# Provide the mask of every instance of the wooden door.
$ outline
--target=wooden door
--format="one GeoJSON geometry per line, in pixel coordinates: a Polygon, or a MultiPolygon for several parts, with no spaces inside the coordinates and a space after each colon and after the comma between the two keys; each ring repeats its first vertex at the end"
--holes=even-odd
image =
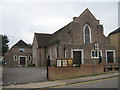
{"type": "Polygon", "coordinates": [[[25,65],[25,60],[26,62],[25,58],[26,57],[20,57],[20,65],[25,65]]]}
{"type": "Polygon", "coordinates": [[[107,54],[107,59],[108,63],[113,63],[114,57],[113,56],[113,52],[112,51],[108,51],[107,54]]]}
{"type": "Polygon", "coordinates": [[[81,64],[81,59],[82,61],[81,56],[82,56],[81,53],[82,55],[81,51],[73,51],[73,64],[81,64]]]}

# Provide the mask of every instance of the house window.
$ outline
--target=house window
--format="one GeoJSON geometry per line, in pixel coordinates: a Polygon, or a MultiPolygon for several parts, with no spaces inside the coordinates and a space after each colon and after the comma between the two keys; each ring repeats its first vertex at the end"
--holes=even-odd
{"type": "Polygon", "coordinates": [[[98,51],[94,51],[95,54],[94,57],[98,57],[98,51]]]}
{"type": "Polygon", "coordinates": [[[31,59],[31,56],[28,56],[28,61],[32,60],[31,59]]]}
{"type": "Polygon", "coordinates": [[[58,54],[59,50],[58,44],[56,48],[57,52],[57,59],[59,56],[58,54]]]}
{"type": "Polygon", "coordinates": [[[102,58],[102,52],[103,51],[99,50],[99,58],[101,56],[102,58]]]}
{"type": "Polygon", "coordinates": [[[84,41],[84,43],[91,43],[91,30],[89,26],[87,25],[85,25],[83,29],[84,41]]]}
{"type": "Polygon", "coordinates": [[[68,51],[66,49],[65,51],[65,58],[67,58],[67,55],[68,51]]]}
{"type": "Polygon", "coordinates": [[[19,52],[24,52],[26,50],[23,48],[19,48],[19,52]]]}
{"type": "Polygon", "coordinates": [[[99,48],[99,44],[97,43],[95,43],[95,49],[98,50],[99,48]]]}
{"type": "Polygon", "coordinates": [[[14,59],[14,61],[17,61],[17,56],[15,54],[14,59]]]}
{"type": "Polygon", "coordinates": [[[92,50],[91,53],[91,58],[97,58],[102,57],[102,51],[101,50],[97,50],[96,52],[96,50],[92,50]]]}
{"type": "Polygon", "coordinates": [[[91,52],[91,57],[94,57],[94,53],[95,53],[93,49],[91,52]]]}

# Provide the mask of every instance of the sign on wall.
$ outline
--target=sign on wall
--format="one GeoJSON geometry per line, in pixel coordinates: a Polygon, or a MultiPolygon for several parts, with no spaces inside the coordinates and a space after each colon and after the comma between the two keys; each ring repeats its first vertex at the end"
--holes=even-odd
{"type": "Polygon", "coordinates": [[[62,65],[61,64],[61,60],[57,60],[57,67],[61,67],[62,65]]]}
{"type": "Polygon", "coordinates": [[[56,63],[57,65],[55,66],[60,67],[72,67],[73,65],[73,60],[70,58],[58,58],[56,59],[56,63]]]}
{"type": "Polygon", "coordinates": [[[69,58],[68,62],[68,66],[73,66],[73,60],[70,60],[69,58]]]}
{"type": "Polygon", "coordinates": [[[61,60],[63,61],[62,65],[63,63],[63,67],[67,67],[68,65],[68,64],[67,60],[61,60]]]}

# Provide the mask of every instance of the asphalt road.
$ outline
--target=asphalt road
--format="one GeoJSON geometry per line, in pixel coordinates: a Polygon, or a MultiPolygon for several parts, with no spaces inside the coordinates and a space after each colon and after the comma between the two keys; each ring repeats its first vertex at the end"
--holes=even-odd
{"type": "Polygon", "coordinates": [[[32,67],[5,67],[3,70],[3,75],[2,82],[3,80],[3,85],[16,84],[30,83],[34,82],[47,81],[47,80],[46,76],[47,72],[46,68],[32,67]]]}
{"type": "Polygon", "coordinates": [[[118,77],[114,77],[116,78],[103,79],[94,81],[90,81],[86,82],[78,83],[68,85],[53,87],[56,88],[118,88],[118,77]]]}

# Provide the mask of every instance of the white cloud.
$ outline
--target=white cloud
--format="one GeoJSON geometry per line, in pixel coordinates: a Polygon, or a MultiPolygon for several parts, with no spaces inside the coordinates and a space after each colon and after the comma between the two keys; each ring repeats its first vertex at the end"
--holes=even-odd
{"type": "Polygon", "coordinates": [[[26,43],[32,43],[32,41],[34,33],[35,32],[52,33],[58,30],[70,22],[71,22],[73,17],[76,16],[76,17],[80,15],[86,8],[89,8],[94,15],[98,18],[105,28],[105,34],[108,35],[110,31],[116,29],[117,27],[117,23],[116,21],[118,20],[117,15],[117,3],[96,3],[98,2],[92,3],[77,3],[74,2],[70,3],[63,3],[65,2],[57,3],[51,3],[47,2],[41,3],[35,3],[37,2],[31,3],[28,2],[24,3],[17,3],[13,2],[5,1],[5,3],[0,4],[0,6],[2,9],[2,10],[0,9],[0,12],[2,16],[0,16],[0,26],[1,24],[0,28],[3,30],[1,32],[8,35],[10,39],[10,46],[17,42],[20,38],[28,42],[26,43]]]}
{"type": "Polygon", "coordinates": [[[119,0],[118,7],[118,27],[120,27],[120,2],[119,0]]]}
{"type": "Polygon", "coordinates": [[[23,2],[118,2],[120,0],[1,0],[1,2],[20,2],[18,3],[23,2]]]}

